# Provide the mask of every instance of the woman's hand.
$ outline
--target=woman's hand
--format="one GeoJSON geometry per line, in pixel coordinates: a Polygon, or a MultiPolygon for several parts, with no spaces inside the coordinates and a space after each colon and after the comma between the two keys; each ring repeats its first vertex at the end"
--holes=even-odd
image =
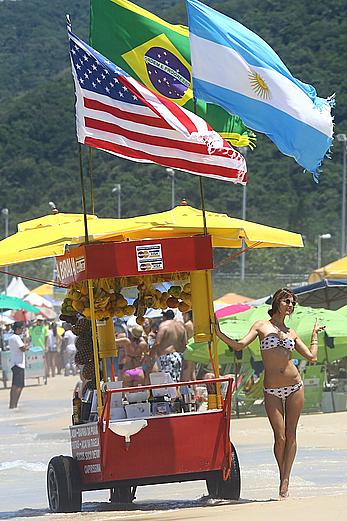
{"type": "Polygon", "coordinates": [[[325,325],[321,325],[318,323],[318,319],[316,319],[313,329],[312,334],[317,335],[318,335],[319,332],[325,330],[326,326],[325,325]]]}

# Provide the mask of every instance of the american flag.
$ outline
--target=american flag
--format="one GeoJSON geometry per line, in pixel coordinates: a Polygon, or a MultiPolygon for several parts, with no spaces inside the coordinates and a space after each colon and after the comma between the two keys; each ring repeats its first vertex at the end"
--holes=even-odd
{"type": "Polygon", "coordinates": [[[245,184],[247,174],[245,158],[235,150],[201,118],[148,89],[69,31],[70,54],[76,93],[76,124],[78,141],[91,147],[103,150],[121,157],[138,162],[153,163],[199,175],[245,184]]]}

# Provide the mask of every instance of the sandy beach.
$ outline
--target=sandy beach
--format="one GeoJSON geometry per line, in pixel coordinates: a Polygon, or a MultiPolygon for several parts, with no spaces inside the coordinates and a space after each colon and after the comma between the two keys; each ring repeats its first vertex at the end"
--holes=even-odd
{"type": "MultiPolygon", "coordinates": [[[[239,521],[254,519],[261,521],[280,517],[281,521],[305,520],[308,515],[316,520],[341,521],[345,519],[347,508],[347,412],[339,413],[303,415],[300,420],[298,435],[299,450],[293,472],[291,487],[291,497],[285,501],[277,501],[277,471],[272,452],[272,435],[266,417],[232,419],[232,438],[239,455],[242,477],[241,501],[237,502],[218,501],[209,499],[203,482],[186,483],[175,485],[158,485],[154,487],[139,487],[135,503],[124,511],[124,506],[114,507],[108,503],[107,493],[103,491],[84,494],[83,518],[89,521],[154,519],[171,520],[226,519],[235,518],[239,521]]],[[[80,519],[81,514],[49,514],[45,494],[45,467],[52,456],[60,454],[70,454],[68,428],[71,412],[71,398],[76,378],[59,376],[49,380],[48,385],[31,385],[24,389],[18,410],[13,411],[8,409],[9,390],[0,388],[0,432],[2,441],[0,451],[0,519],[32,519],[51,518],[56,521],[80,519]]]]}

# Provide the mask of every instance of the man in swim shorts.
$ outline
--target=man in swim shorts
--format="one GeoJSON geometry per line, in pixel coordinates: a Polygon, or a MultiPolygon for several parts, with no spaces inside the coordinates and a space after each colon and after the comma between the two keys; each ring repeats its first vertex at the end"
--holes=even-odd
{"type": "Polygon", "coordinates": [[[173,381],[177,382],[180,381],[183,363],[182,354],[186,347],[187,339],[186,331],[183,323],[178,321],[174,320],[174,312],[170,309],[162,313],[163,319],[159,327],[155,342],[153,345],[152,349],[155,349],[158,357],[158,365],[161,371],[168,372],[171,376],[173,381]]]}

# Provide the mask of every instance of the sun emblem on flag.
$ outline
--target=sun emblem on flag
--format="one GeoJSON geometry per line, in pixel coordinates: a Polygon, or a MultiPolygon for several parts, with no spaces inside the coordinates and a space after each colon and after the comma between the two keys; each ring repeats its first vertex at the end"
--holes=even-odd
{"type": "Polygon", "coordinates": [[[250,70],[248,74],[252,87],[256,94],[262,98],[268,100],[271,96],[271,95],[269,87],[266,82],[260,75],[260,74],[254,71],[250,70]]]}

